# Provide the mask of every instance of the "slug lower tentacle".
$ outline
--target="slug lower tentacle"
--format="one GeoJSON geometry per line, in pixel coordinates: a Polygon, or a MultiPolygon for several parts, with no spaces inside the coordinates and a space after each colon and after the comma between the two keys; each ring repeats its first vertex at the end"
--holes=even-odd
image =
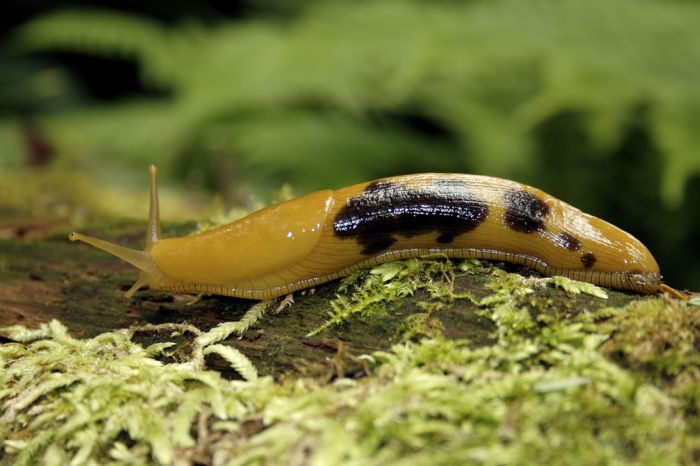
{"type": "Polygon", "coordinates": [[[265,208],[215,230],[187,237],[160,239],[155,166],[150,166],[151,196],[146,251],[138,251],[76,233],[69,235],[70,240],[81,240],[121,258],[141,270],[139,279],[128,292],[127,297],[144,285],[171,292],[190,292],[225,295],[251,299],[270,299],[345,276],[357,270],[397,259],[427,256],[488,259],[526,265],[546,275],[560,275],[608,287],[650,294],[658,292],[661,281],[658,265],[646,247],[633,236],[602,220],[587,214],[537,189],[512,181],[485,176],[456,174],[420,174],[391,177],[335,190],[323,190],[265,208]]]}

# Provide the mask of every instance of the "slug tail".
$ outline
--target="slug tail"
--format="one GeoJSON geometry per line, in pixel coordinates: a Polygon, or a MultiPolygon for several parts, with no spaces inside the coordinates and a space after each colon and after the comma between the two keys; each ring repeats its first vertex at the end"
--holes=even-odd
{"type": "Polygon", "coordinates": [[[689,301],[690,297],[682,292],[662,282],[659,287],[659,291],[666,293],[677,299],[685,301],[689,301]]]}

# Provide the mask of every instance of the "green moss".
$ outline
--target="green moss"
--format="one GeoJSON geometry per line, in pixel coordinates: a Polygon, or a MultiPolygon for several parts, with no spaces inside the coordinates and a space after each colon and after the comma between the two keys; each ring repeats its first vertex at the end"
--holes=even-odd
{"type": "Polygon", "coordinates": [[[622,309],[605,324],[613,336],[604,346],[605,352],[614,356],[626,365],[647,374],[653,381],[670,380],[687,371],[691,371],[700,365],[700,336],[697,331],[700,327],[700,307],[688,305],[679,301],[660,298],[637,301],[622,309]]]}
{"type": "Polygon", "coordinates": [[[400,340],[419,340],[426,337],[430,338],[443,337],[445,329],[441,320],[431,316],[430,312],[413,314],[405,319],[400,327],[400,340]]]}
{"type": "Polygon", "coordinates": [[[316,335],[332,326],[341,324],[356,315],[379,318],[386,314],[386,304],[394,302],[413,294],[418,290],[425,290],[432,299],[454,299],[453,286],[455,273],[453,262],[432,260],[409,259],[405,261],[396,261],[380,265],[370,270],[356,273],[342,280],[339,291],[353,290],[351,296],[339,295],[330,304],[329,318],[320,326],[310,332],[309,336],[316,335]]]}
{"type": "Polygon", "coordinates": [[[168,464],[176,460],[218,464],[610,464],[693,464],[699,451],[698,442],[697,307],[664,299],[644,298],[625,307],[603,306],[609,301],[590,297],[599,307],[568,312],[560,303],[585,299],[547,287],[553,281],[508,274],[483,262],[454,263],[416,260],[390,264],[347,278],[343,287],[354,292],[338,297],[323,332],[341,325],[352,327],[357,319],[397,318],[386,304],[408,295],[420,295],[414,308],[407,311],[390,348],[357,358],[368,376],[357,380],[336,376],[332,383],[300,374],[275,382],[254,367],[236,343],[224,345],[219,342],[258,323],[269,304],[254,305],[240,321],[223,323],[206,333],[190,325],[141,326],[137,331],[166,333],[192,341],[173,363],[165,364],[171,345],[166,341],[145,347],[133,342],[133,330],[106,333],[91,339],[74,339],[58,321],[32,331],[18,326],[1,331],[13,342],[0,346],[0,440],[4,453],[1,464],[107,463],[116,464],[168,464]],[[439,316],[458,300],[472,306],[475,317],[489,323],[490,339],[475,343],[466,339],[444,337],[451,330],[439,316]],[[222,357],[247,381],[227,380],[205,366],[212,352],[222,357]],[[459,284],[466,275],[486,282],[486,290],[459,284]]]}
{"type": "MultiPolygon", "coordinates": [[[[604,353],[621,364],[634,370],[638,377],[661,386],[674,397],[679,406],[687,415],[689,422],[689,429],[696,439],[700,438],[700,336],[700,307],[674,300],[660,298],[636,301],[618,312],[603,324],[612,337],[601,347],[604,353]]],[[[692,442],[696,455],[700,455],[700,441],[696,440],[692,442]]]]}

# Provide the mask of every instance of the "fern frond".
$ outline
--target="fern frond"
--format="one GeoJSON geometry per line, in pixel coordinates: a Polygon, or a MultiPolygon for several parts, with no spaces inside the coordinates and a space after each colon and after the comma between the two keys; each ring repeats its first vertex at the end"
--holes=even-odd
{"type": "MultiPolygon", "coordinates": [[[[168,154],[198,141],[216,139],[225,151],[244,158],[244,166],[263,170],[279,164],[275,171],[304,186],[315,183],[302,159],[316,160],[337,153],[339,184],[348,173],[358,179],[380,159],[389,171],[393,163],[417,160],[409,169],[475,170],[508,177],[535,165],[535,128],[565,111],[581,114],[596,149],[604,152],[619,143],[635,107],[650,105],[649,127],[667,157],[662,190],[667,199],[679,201],[687,175],[700,172],[700,160],[695,155],[700,129],[700,69],[694,65],[700,58],[700,6],[694,2],[641,0],[558,1],[432,2],[393,0],[380,2],[321,2],[312,5],[287,25],[263,20],[229,21],[206,29],[192,24],[163,28],[144,18],[105,11],[60,11],[26,24],[18,33],[18,43],[33,50],[66,49],[93,54],[125,56],[137,62],[148,80],[173,90],[172,105],[165,106],[160,118],[142,118],[145,126],[161,121],[161,133],[168,154]],[[426,138],[385,118],[375,122],[367,116],[399,114],[407,109],[438,123],[447,138],[426,138]]],[[[92,121],[84,113],[81,124],[59,126],[62,133],[79,127],[86,149],[102,132],[85,131],[92,121]]],[[[100,148],[123,145],[131,136],[100,140],[100,148]]],[[[135,128],[133,137],[145,145],[149,139],[135,128]]],[[[97,123],[109,126],[109,113],[97,123]]]]}
{"type": "Polygon", "coordinates": [[[154,67],[164,61],[160,56],[168,45],[166,32],[155,22],[144,17],[103,10],[59,10],[33,20],[23,26],[17,31],[16,40],[24,50],[63,50],[116,58],[129,59],[152,65],[144,68],[146,79],[161,86],[173,86],[173,76],[167,77],[165,73],[153,73],[154,67]]]}

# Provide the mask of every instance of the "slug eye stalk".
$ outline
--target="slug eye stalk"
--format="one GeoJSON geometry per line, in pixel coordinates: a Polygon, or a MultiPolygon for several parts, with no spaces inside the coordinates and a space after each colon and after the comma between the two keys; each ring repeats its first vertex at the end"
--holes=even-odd
{"type": "Polygon", "coordinates": [[[75,232],[71,232],[68,237],[70,241],[81,241],[117,257],[137,268],[140,272],[137,280],[134,284],[125,294],[128,299],[140,288],[161,278],[163,274],[158,269],[149,252],[153,245],[160,240],[160,231],[159,204],[156,173],[155,165],[149,165],[150,180],[149,213],[145,249],[141,251],[129,248],[104,240],[75,232]]]}

